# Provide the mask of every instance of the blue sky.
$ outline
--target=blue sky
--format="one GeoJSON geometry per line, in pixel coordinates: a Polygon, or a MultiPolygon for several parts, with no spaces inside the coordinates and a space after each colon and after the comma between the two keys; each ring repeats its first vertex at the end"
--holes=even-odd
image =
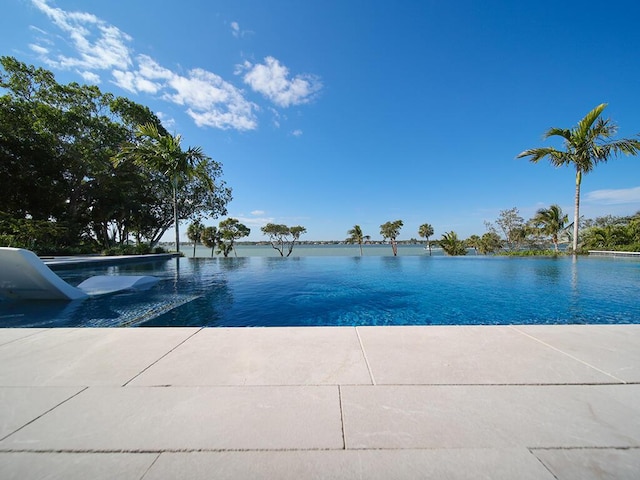
{"type": "MultiPolygon", "coordinates": [[[[265,239],[259,228],[267,222],[306,226],[306,240],[341,240],[355,223],[376,240],[382,223],[401,219],[404,223],[399,239],[416,238],[419,224],[431,223],[436,238],[453,229],[462,237],[486,232],[484,221],[495,221],[501,210],[517,207],[526,220],[538,209],[556,203],[573,216],[574,172],[568,168],[555,169],[547,161],[536,164],[514,158],[524,149],[557,144],[541,137],[550,126],[570,128],[598,103],[609,103],[604,115],[619,125],[618,137],[631,137],[640,133],[640,29],[636,28],[640,5],[636,0],[603,2],[588,0],[555,2],[406,0],[397,2],[370,0],[265,1],[163,0],[4,0],[0,20],[0,53],[55,72],[58,82],[83,81],[151,107],[171,132],[182,134],[184,146],[201,146],[206,154],[223,164],[225,179],[235,195],[228,212],[252,229],[251,239],[265,239]]],[[[581,212],[587,219],[606,214],[627,215],[640,210],[640,157],[621,157],[599,166],[583,179],[581,212]]]]}

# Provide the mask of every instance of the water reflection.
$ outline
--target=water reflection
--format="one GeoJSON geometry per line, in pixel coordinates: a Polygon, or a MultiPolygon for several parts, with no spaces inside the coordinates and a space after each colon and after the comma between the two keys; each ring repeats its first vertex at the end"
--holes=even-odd
{"type": "MultiPolygon", "coordinates": [[[[640,262],[565,258],[539,258],[525,259],[476,257],[460,258],[434,257],[319,257],[247,257],[174,259],[150,270],[148,265],[110,267],[113,274],[153,274],[161,279],[157,286],[146,292],[130,292],[89,299],[83,302],[0,303],[0,318],[5,326],[116,326],[120,325],[169,326],[381,325],[569,323],[631,323],[640,321],[640,304],[635,300],[640,283],[640,262]]],[[[105,274],[106,267],[88,270],[74,269],[65,273],[63,279],[78,283],[92,274],[105,274]]]]}

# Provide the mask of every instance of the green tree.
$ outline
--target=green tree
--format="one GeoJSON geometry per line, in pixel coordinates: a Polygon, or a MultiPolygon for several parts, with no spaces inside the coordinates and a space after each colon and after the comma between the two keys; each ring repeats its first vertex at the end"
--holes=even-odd
{"type": "Polygon", "coordinates": [[[477,254],[478,250],[480,247],[481,242],[481,238],[477,235],[474,234],[469,237],[465,242],[466,246],[473,248],[476,254],[477,254]]]}
{"type": "Polygon", "coordinates": [[[553,166],[573,166],[576,170],[575,193],[575,202],[573,228],[573,253],[577,254],[578,244],[580,193],[582,175],[591,172],[598,163],[607,161],[612,157],[620,154],[635,155],[640,151],[640,141],[635,139],[627,139],[611,140],[617,131],[617,126],[608,119],[599,118],[601,114],[607,105],[603,103],[597,106],[584,117],[577,125],[570,129],[552,127],[544,134],[544,138],[557,137],[562,139],[564,146],[564,151],[551,147],[543,147],[526,150],[520,153],[517,158],[529,157],[530,161],[536,163],[544,158],[548,158],[553,166]]]}
{"type": "MultiPolygon", "coordinates": [[[[123,161],[130,160],[134,163],[152,171],[157,172],[170,184],[171,199],[173,212],[173,224],[175,228],[175,237],[176,251],[180,252],[179,237],[179,222],[182,216],[179,211],[179,191],[189,184],[193,185],[192,180],[198,180],[202,189],[213,194],[216,190],[215,179],[210,175],[211,167],[215,162],[205,155],[200,147],[188,147],[186,151],[181,148],[181,135],[164,134],[153,124],[139,125],[136,135],[138,141],[124,146],[116,159],[116,165],[123,161]]],[[[225,214],[227,209],[222,208],[225,214]]]]}
{"type": "Polygon", "coordinates": [[[221,253],[223,253],[224,257],[227,257],[231,250],[235,250],[234,244],[236,240],[248,236],[250,233],[250,229],[236,219],[232,218],[228,218],[228,219],[221,221],[218,228],[218,245],[221,253]]]}
{"type": "Polygon", "coordinates": [[[360,249],[360,255],[363,255],[362,243],[363,244],[365,236],[363,234],[361,227],[358,225],[353,225],[355,226],[346,233],[350,236],[346,239],[346,243],[351,244],[358,244],[360,249]]]}
{"type": "Polygon", "coordinates": [[[187,229],[187,236],[189,240],[193,242],[193,256],[195,259],[196,248],[197,244],[201,237],[204,226],[198,219],[190,224],[187,229]]]}
{"type": "Polygon", "coordinates": [[[393,255],[397,257],[397,238],[401,229],[403,225],[403,220],[397,220],[393,222],[390,221],[380,225],[380,233],[383,237],[383,242],[388,238],[392,247],[393,255]]]}
{"type": "Polygon", "coordinates": [[[202,231],[200,238],[204,246],[211,249],[211,258],[214,254],[214,249],[218,242],[218,234],[216,226],[208,226],[210,227],[205,227],[202,231]]]}
{"type": "Polygon", "coordinates": [[[440,244],[443,249],[448,255],[453,256],[466,255],[467,251],[464,241],[459,239],[457,235],[454,231],[444,233],[440,242],[440,244]]]}
{"type": "Polygon", "coordinates": [[[267,225],[261,228],[261,231],[268,236],[271,246],[279,252],[281,256],[284,256],[285,245],[288,250],[286,257],[290,256],[293,250],[295,242],[297,241],[302,234],[306,233],[306,227],[298,226],[289,227],[285,225],[268,223],[267,225]]]}
{"type": "Polygon", "coordinates": [[[433,227],[430,224],[426,223],[421,225],[420,224],[419,230],[418,232],[420,237],[425,238],[426,238],[426,242],[429,252],[430,257],[432,255],[431,244],[429,240],[429,237],[433,235],[434,231],[433,227]]]}
{"type": "Polygon", "coordinates": [[[23,64],[12,57],[0,57],[0,189],[3,193],[1,209],[12,217],[53,222],[60,235],[58,239],[60,246],[70,247],[99,244],[102,249],[127,242],[129,233],[135,231],[140,242],[141,233],[149,230],[144,223],[153,218],[145,212],[146,205],[157,202],[150,197],[154,180],[139,168],[129,165],[115,169],[110,160],[123,143],[134,138],[136,125],[142,121],[159,125],[160,121],[148,108],[126,99],[101,92],[98,87],[71,83],[67,85],[58,84],[50,71],[23,64]]]}
{"type": "Polygon", "coordinates": [[[478,251],[484,255],[497,252],[501,247],[502,243],[500,238],[498,234],[493,231],[489,231],[482,235],[478,244],[478,251]]]}
{"type": "Polygon", "coordinates": [[[566,227],[566,222],[568,222],[568,215],[563,213],[561,207],[555,204],[546,209],[544,208],[539,209],[531,222],[545,235],[549,235],[550,236],[556,252],[559,252],[559,235],[566,227]]]}

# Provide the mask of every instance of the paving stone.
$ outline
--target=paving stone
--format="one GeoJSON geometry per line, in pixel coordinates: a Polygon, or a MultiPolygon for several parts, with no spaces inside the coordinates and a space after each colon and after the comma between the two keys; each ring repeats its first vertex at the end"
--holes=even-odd
{"type": "Polygon", "coordinates": [[[372,384],[355,329],[351,328],[324,328],[304,327],[300,328],[210,328],[202,330],[133,381],[130,385],[301,385],[372,384]]]}
{"type": "Polygon", "coordinates": [[[73,480],[110,480],[114,479],[123,480],[140,480],[159,454],[123,454],[101,453],[33,453],[29,452],[11,453],[0,453],[0,477],[4,480],[52,480],[56,479],[73,480]]]}
{"type": "Polygon", "coordinates": [[[341,448],[343,444],[338,388],[329,386],[305,387],[282,386],[278,387],[91,387],[72,399],[0,443],[0,449],[107,451],[149,451],[207,449],[246,449],[341,448]]]}
{"type": "Polygon", "coordinates": [[[0,440],[42,415],[49,410],[80,392],[83,388],[62,387],[40,388],[16,387],[0,387],[0,440]]]}
{"type": "Polygon", "coordinates": [[[0,328],[0,346],[7,344],[22,338],[38,334],[47,331],[46,329],[39,329],[35,328],[31,329],[23,328],[0,328]]]}
{"type": "Polygon", "coordinates": [[[122,385],[181,343],[198,330],[191,328],[144,329],[98,329],[87,328],[83,329],[52,329],[37,335],[28,336],[0,347],[0,386],[58,386],[99,385],[122,385]]]}
{"type": "Polygon", "coordinates": [[[640,449],[590,449],[568,450],[557,449],[551,450],[534,450],[533,452],[555,476],[559,480],[637,480],[640,476],[640,449]]]}
{"type": "Polygon", "coordinates": [[[147,474],[144,480],[157,480],[169,478],[188,478],[192,480],[271,479],[287,480],[344,479],[392,480],[397,479],[468,479],[489,478],[493,480],[550,480],[554,478],[527,449],[481,450],[468,449],[452,450],[345,450],[323,451],[168,453],[163,453],[147,474]]]}
{"type": "Polygon", "coordinates": [[[512,329],[507,326],[458,327],[454,326],[395,327],[357,327],[376,384],[519,384],[610,383],[618,380],[512,329]]]}
{"type": "Polygon", "coordinates": [[[609,385],[567,386],[341,386],[346,448],[486,448],[523,447],[640,447],[640,406],[632,402],[640,397],[640,385],[609,385]]]}
{"type": "Polygon", "coordinates": [[[514,328],[535,338],[540,341],[599,369],[628,383],[640,382],[640,329],[640,325],[594,325],[518,326],[514,328]]]}

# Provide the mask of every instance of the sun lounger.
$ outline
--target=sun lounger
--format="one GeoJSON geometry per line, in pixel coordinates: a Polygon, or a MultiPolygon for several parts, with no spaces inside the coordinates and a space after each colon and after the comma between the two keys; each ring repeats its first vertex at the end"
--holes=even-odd
{"type": "Polygon", "coordinates": [[[5,247],[0,247],[0,297],[12,299],[61,300],[75,300],[97,295],[102,295],[127,290],[143,290],[151,287],[159,281],[157,277],[147,276],[114,275],[110,276],[94,276],[74,287],[64,281],[44,264],[33,252],[24,249],[5,247]]]}

